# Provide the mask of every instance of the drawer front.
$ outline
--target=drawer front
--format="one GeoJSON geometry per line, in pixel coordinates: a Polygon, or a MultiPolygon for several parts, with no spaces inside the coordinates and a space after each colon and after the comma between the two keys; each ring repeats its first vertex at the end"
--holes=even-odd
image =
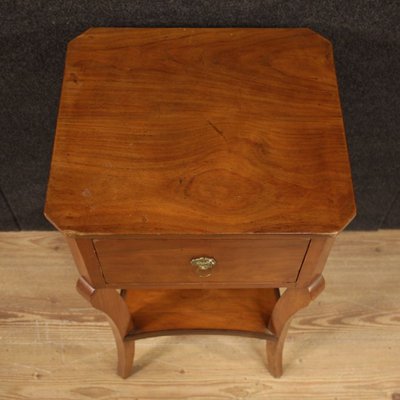
{"type": "Polygon", "coordinates": [[[105,281],[109,284],[127,284],[136,286],[179,285],[201,286],[205,284],[244,285],[267,285],[276,286],[276,284],[295,283],[310,240],[305,237],[283,237],[275,239],[268,238],[236,239],[109,239],[94,240],[94,244],[105,281]],[[194,265],[193,260],[201,257],[211,258],[215,260],[215,265],[208,269],[209,265],[194,265]]]}

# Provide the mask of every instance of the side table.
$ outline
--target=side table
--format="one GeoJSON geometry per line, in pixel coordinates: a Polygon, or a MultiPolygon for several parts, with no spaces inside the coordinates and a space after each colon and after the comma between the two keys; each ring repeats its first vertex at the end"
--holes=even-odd
{"type": "Polygon", "coordinates": [[[118,352],[118,373],[125,378],[131,373],[135,341],[152,336],[195,333],[244,335],[267,340],[268,369],[275,378],[282,374],[282,352],[291,317],[300,309],[308,305],[324,288],[323,269],[335,237],[355,216],[355,205],[347,149],[330,42],[309,29],[177,28],[95,28],[87,31],[69,43],[44,215],[66,237],[79,270],[78,291],[96,308],[106,313],[114,333],[118,352]]]}

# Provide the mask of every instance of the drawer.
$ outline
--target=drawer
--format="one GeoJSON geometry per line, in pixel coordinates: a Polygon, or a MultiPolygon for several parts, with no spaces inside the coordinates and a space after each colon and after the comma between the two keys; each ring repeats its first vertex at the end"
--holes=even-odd
{"type": "Polygon", "coordinates": [[[295,283],[309,244],[309,238],[303,237],[287,237],[283,235],[277,238],[228,239],[222,238],[186,239],[102,239],[93,241],[94,245],[106,283],[117,285],[128,284],[132,286],[171,286],[188,285],[192,287],[197,286],[219,284],[230,286],[241,285],[278,286],[276,284],[295,283]],[[207,269],[211,265],[197,264],[192,260],[203,257],[215,259],[215,265],[207,269]]]}

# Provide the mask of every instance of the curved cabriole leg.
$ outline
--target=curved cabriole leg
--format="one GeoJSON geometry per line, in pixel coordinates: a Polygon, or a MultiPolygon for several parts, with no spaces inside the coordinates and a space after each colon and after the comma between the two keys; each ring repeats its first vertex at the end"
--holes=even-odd
{"type": "Polygon", "coordinates": [[[133,327],[132,319],[128,309],[124,301],[116,290],[104,288],[96,289],[91,286],[82,276],[77,280],[77,290],[84,298],[90,302],[93,307],[105,313],[112,328],[116,343],[118,355],[118,363],[117,372],[121,377],[126,378],[131,374],[134,355],[134,341],[128,341],[124,340],[126,336],[133,327]]]}
{"type": "Polygon", "coordinates": [[[267,341],[267,348],[268,368],[272,376],[277,378],[281,376],[283,371],[282,366],[282,356],[284,344],[291,319],[297,311],[305,307],[323,291],[325,284],[323,276],[319,275],[308,287],[302,288],[288,288],[280,298],[277,303],[272,313],[269,325],[269,330],[277,337],[277,341],[267,341]]]}
{"type": "Polygon", "coordinates": [[[110,322],[114,335],[116,343],[117,348],[118,360],[117,371],[118,375],[123,378],[127,378],[131,375],[133,363],[135,347],[135,340],[124,341],[119,334],[119,332],[115,330],[115,325],[110,322]]]}
{"type": "Polygon", "coordinates": [[[283,348],[287,333],[290,324],[290,320],[286,325],[285,330],[281,333],[276,341],[267,341],[267,351],[268,369],[270,373],[273,377],[277,378],[281,377],[283,373],[282,360],[283,352],[283,348]]]}

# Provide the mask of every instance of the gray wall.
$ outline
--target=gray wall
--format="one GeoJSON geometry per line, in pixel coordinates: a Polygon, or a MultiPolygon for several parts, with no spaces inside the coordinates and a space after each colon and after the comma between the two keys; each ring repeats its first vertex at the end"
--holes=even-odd
{"type": "Polygon", "coordinates": [[[358,216],[349,229],[400,228],[400,132],[399,62],[400,58],[400,1],[363,1],[359,0],[333,1],[292,0],[282,1],[217,0],[209,1],[154,1],[77,0],[15,1],[1,0],[0,5],[0,189],[0,230],[37,229],[51,229],[42,213],[63,70],[65,51],[67,42],[91,26],[189,26],[310,27],[333,42],[358,208],[358,216]]]}

